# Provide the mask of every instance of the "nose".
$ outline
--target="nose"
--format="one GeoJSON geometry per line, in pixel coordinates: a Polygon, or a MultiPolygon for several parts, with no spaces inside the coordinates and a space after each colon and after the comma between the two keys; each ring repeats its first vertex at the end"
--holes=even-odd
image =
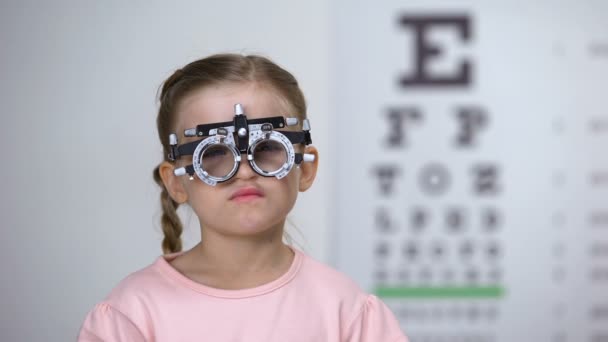
{"type": "Polygon", "coordinates": [[[241,159],[238,171],[237,172],[234,176],[234,178],[241,179],[249,179],[253,178],[257,176],[257,174],[253,169],[249,163],[248,159],[247,158],[247,153],[242,153],[241,155],[241,159]]]}

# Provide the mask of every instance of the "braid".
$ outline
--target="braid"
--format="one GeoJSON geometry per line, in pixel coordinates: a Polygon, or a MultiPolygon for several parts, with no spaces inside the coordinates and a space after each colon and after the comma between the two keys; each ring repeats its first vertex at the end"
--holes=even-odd
{"type": "Polygon", "coordinates": [[[180,205],[171,198],[160,177],[159,167],[156,167],[153,174],[155,182],[163,189],[160,196],[161,205],[163,212],[161,218],[161,225],[164,236],[162,243],[162,249],[165,254],[179,252],[182,250],[182,242],[180,237],[183,230],[183,226],[175,209],[180,205]]]}

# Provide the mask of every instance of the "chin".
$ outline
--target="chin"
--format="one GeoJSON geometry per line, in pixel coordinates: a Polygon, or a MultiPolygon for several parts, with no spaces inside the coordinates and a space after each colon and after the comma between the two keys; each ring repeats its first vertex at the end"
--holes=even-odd
{"type": "Polygon", "coordinates": [[[273,229],[276,229],[277,225],[275,224],[269,224],[269,219],[263,219],[259,217],[248,217],[244,218],[241,218],[236,229],[237,232],[242,235],[258,234],[262,233],[269,232],[273,229]]]}

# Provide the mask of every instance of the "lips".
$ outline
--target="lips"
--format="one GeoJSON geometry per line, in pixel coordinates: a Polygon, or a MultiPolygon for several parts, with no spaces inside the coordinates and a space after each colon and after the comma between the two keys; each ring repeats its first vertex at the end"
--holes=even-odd
{"type": "Polygon", "coordinates": [[[264,195],[262,191],[254,187],[246,187],[240,189],[236,191],[230,196],[230,200],[231,200],[239,202],[248,201],[263,197],[264,195]]]}

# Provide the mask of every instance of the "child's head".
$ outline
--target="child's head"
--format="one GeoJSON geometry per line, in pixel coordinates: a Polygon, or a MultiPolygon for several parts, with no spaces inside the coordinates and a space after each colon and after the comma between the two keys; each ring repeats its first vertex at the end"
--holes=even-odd
{"type": "MultiPolygon", "coordinates": [[[[286,177],[280,179],[260,176],[244,160],[232,179],[212,187],[197,179],[191,180],[186,177],[174,175],[173,169],[192,163],[192,157],[183,157],[173,162],[167,158],[170,152],[169,135],[176,132],[181,144],[197,139],[184,137],[184,130],[202,124],[232,121],[234,114],[234,104],[241,103],[248,119],[276,116],[295,117],[302,123],[306,117],[306,103],[297,82],[291,74],[264,57],[223,54],[212,56],[193,62],[178,70],[164,82],[160,96],[160,105],[157,121],[159,136],[164,152],[164,160],[154,171],[154,180],[162,187],[161,200],[163,212],[161,222],[164,235],[162,246],[165,253],[180,251],[182,226],[176,211],[179,204],[187,202],[198,216],[201,224],[206,229],[224,234],[241,235],[261,234],[270,229],[282,229],[287,214],[293,206],[298,192],[308,190],[316,173],[316,162],[292,169],[286,177]],[[252,196],[234,196],[251,191],[252,196]]],[[[317,155],[314,147],[294,146],[298,151],[317,155]]]]}

